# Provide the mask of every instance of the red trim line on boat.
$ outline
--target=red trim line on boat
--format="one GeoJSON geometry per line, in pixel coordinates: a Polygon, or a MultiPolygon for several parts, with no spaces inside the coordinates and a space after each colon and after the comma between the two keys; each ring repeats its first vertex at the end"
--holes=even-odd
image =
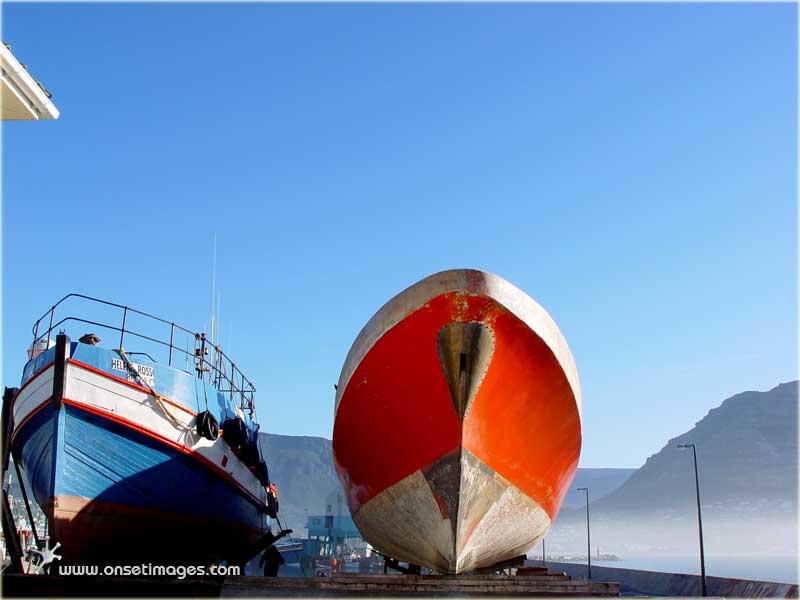
{"type": "Polygon", "coordinates": [[[199,453],[181,444],[176,442],[123,417],[101,409],[87,405],[65,397],[64,403],[127,427],[137,432],[149,437],[196,459],[227,480],[244,493],[249,500],[261,509],[266,509],[266,505],[262,502],[233,477],[210,460],[199,453]]]}
{"type": "Polygon", "coordinates": [[[50,361],[52,362],[48,363],[38,371],[25,382],[17,392],[12,400],[11,411],[12,416],[13,414],[14,404],[21,393],[40,376],[43,374],[51,367],[55,364],[55,361],[50,361]]]}
{"type": "MultiPolygon", "coordinates": [[[[152,395],[152,391],[148,388],[144,387],[95,367],[73,359],[68,359],[67,363],[84,369],[99,375],[101,375],[142,392],[152,395]]],[[[159,397],[165,402],[193,416],[197,416],[196,412],[159,394],[159,397]]]]}
{"type": "MultiPolygon", "coordinates": [[[[140,433],[178,450],[183,453],[191,456],[216,472],[228,480],[249,497],[247,498],[261,509],[266,507],[261,501],[252,494],[234,478],[207,458],[195,451],[143,427],[127,419],[64,397],[64,402],[82,410],[89,412],[128,427],[140,433]]],[[[17,434],[28,422],[51,402],[53,396],[49,396],[29,413],[14,429],[10,437],[9,446],[12,447],[17,434]]]]}
{"type": "Polygon", "coordinates": [[[19,424],[15,424],[8,443],[9,448],[13,446],[14,441],[18,431],[34,417],[39,412],[50,403],[52,399],[52,395],[51,395],[24,417],[19,424]]]}
{"type": "MultiPolygon", "coordinates": [[[[267,508],[262,502],[231,476],[207,458],[185,446],[171,440],[128,420],[108,412],[93,408],[74,400],[69,400],[65,397],[64,402],[86,411],[119,423],[170,446],[185,454],[190,455],[221,475],[246,494],[249,500],[254,503],[260,508],[267,508]]],[[[69,358],[68,363],[114,380],[127,386],[152,395],[148,389],[81,362],[69,358]]],[[[52,394],[32,410],[20,423],[15,425],[8,444],[12,445],[19,430],[52,400],[52,394]]],[[[25,383],[15,396],[12,402],[11,411],[12,416],[16,400],[22,391],[36,379],[54,365],[53,361],[40,370],[25,383]]],[[[163,400],[169,404],[186,412],[193,416],[198,414],[162,396],[163,400]]]]}

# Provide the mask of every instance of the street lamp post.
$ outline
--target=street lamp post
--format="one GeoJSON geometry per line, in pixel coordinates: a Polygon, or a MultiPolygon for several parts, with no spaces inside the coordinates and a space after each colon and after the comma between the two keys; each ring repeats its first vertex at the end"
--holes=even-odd
{"type": "Polygon", "coordinates": [[[699,487],[699,481],[696,450],[695,444],[681,444],[676,447],[683,449],[691,448],[693,453],[696,494],[697,512],[699,535],[700,556],[701,576],[701,596],[706,597],[707,593],[704,555],[703,536],[701,510],[701,505],[699,487]]]}
{"type": "Polygon", "coordinates": [[[586,511],[587,533],[587,563],[588,579],[591,579],[591,554],[590,531],[589,508],[589,492],[588,488],[582,487],[584,488],[577,488],[578,491],[585,491],[586,497],[586,511]]]}
{"type": "Polygon", "coordinates": [[[542,560],[543,566],[546,566],[546,562],[545,545],[545,538],[542,538],[542,560]]]}

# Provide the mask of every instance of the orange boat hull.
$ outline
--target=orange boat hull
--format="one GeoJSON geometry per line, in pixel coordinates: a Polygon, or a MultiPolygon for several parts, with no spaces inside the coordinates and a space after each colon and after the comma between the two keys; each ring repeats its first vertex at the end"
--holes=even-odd
{"type": "Polygon", "coordinates": [[[497,563],[525,553],[544,536],[554,520],[577,467],[581,444],[580,388],[573,359],[560,331],[546,312],[519,289],[493,274],[470,270],[451,270],[428,277],[390,300],[363,329],[347,357],[338,385],[333,440],[334,461],[353,519],[363,535],[376,549],[397,559],[449,573],[458,573],[497,563]]]}

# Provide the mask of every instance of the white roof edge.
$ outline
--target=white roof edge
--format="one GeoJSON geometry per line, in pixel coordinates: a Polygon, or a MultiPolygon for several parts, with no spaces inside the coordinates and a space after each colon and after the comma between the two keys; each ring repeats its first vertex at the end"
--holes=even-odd
{"type": "Polygon", "coordinates": [[[555,355],[573,391],[579,416],[582,420],[582,394],[574,358],[561,331],[547,311],[526,293],[500,276],[488,272],[471,269],[453,269],[431,275],[414,284],[391,299],[377,312],[363,328],[354,342],[345,360],[337,386],[334,414],[338,411],[339,402],[353,373],[366,354],[386,332],[431,299],[443,293],[461,290],[490,297],[510,311],[540,337],[555,355]]]}
{"type": "Polygon", "coordinates": [[[5,45],[0,43],[0,62],[3,79],[19,97],[24,100],[36,119],[57,119],[60,114],[58,110],[33,78],[5,45]]]}

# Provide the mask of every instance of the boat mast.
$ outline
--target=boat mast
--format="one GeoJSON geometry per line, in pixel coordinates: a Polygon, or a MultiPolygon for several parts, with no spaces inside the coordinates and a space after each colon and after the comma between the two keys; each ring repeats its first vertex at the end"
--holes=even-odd
{"type": "Polygon", "coordinates": [[[213,345],[215,326],[215,309],[216,287],[216,266],[217,244],[216,232],[215,231],[213,241],[212,267],[211,294],[211,298],[212,302],[211,307],[211,315],[210,338],[213,345]]]}

